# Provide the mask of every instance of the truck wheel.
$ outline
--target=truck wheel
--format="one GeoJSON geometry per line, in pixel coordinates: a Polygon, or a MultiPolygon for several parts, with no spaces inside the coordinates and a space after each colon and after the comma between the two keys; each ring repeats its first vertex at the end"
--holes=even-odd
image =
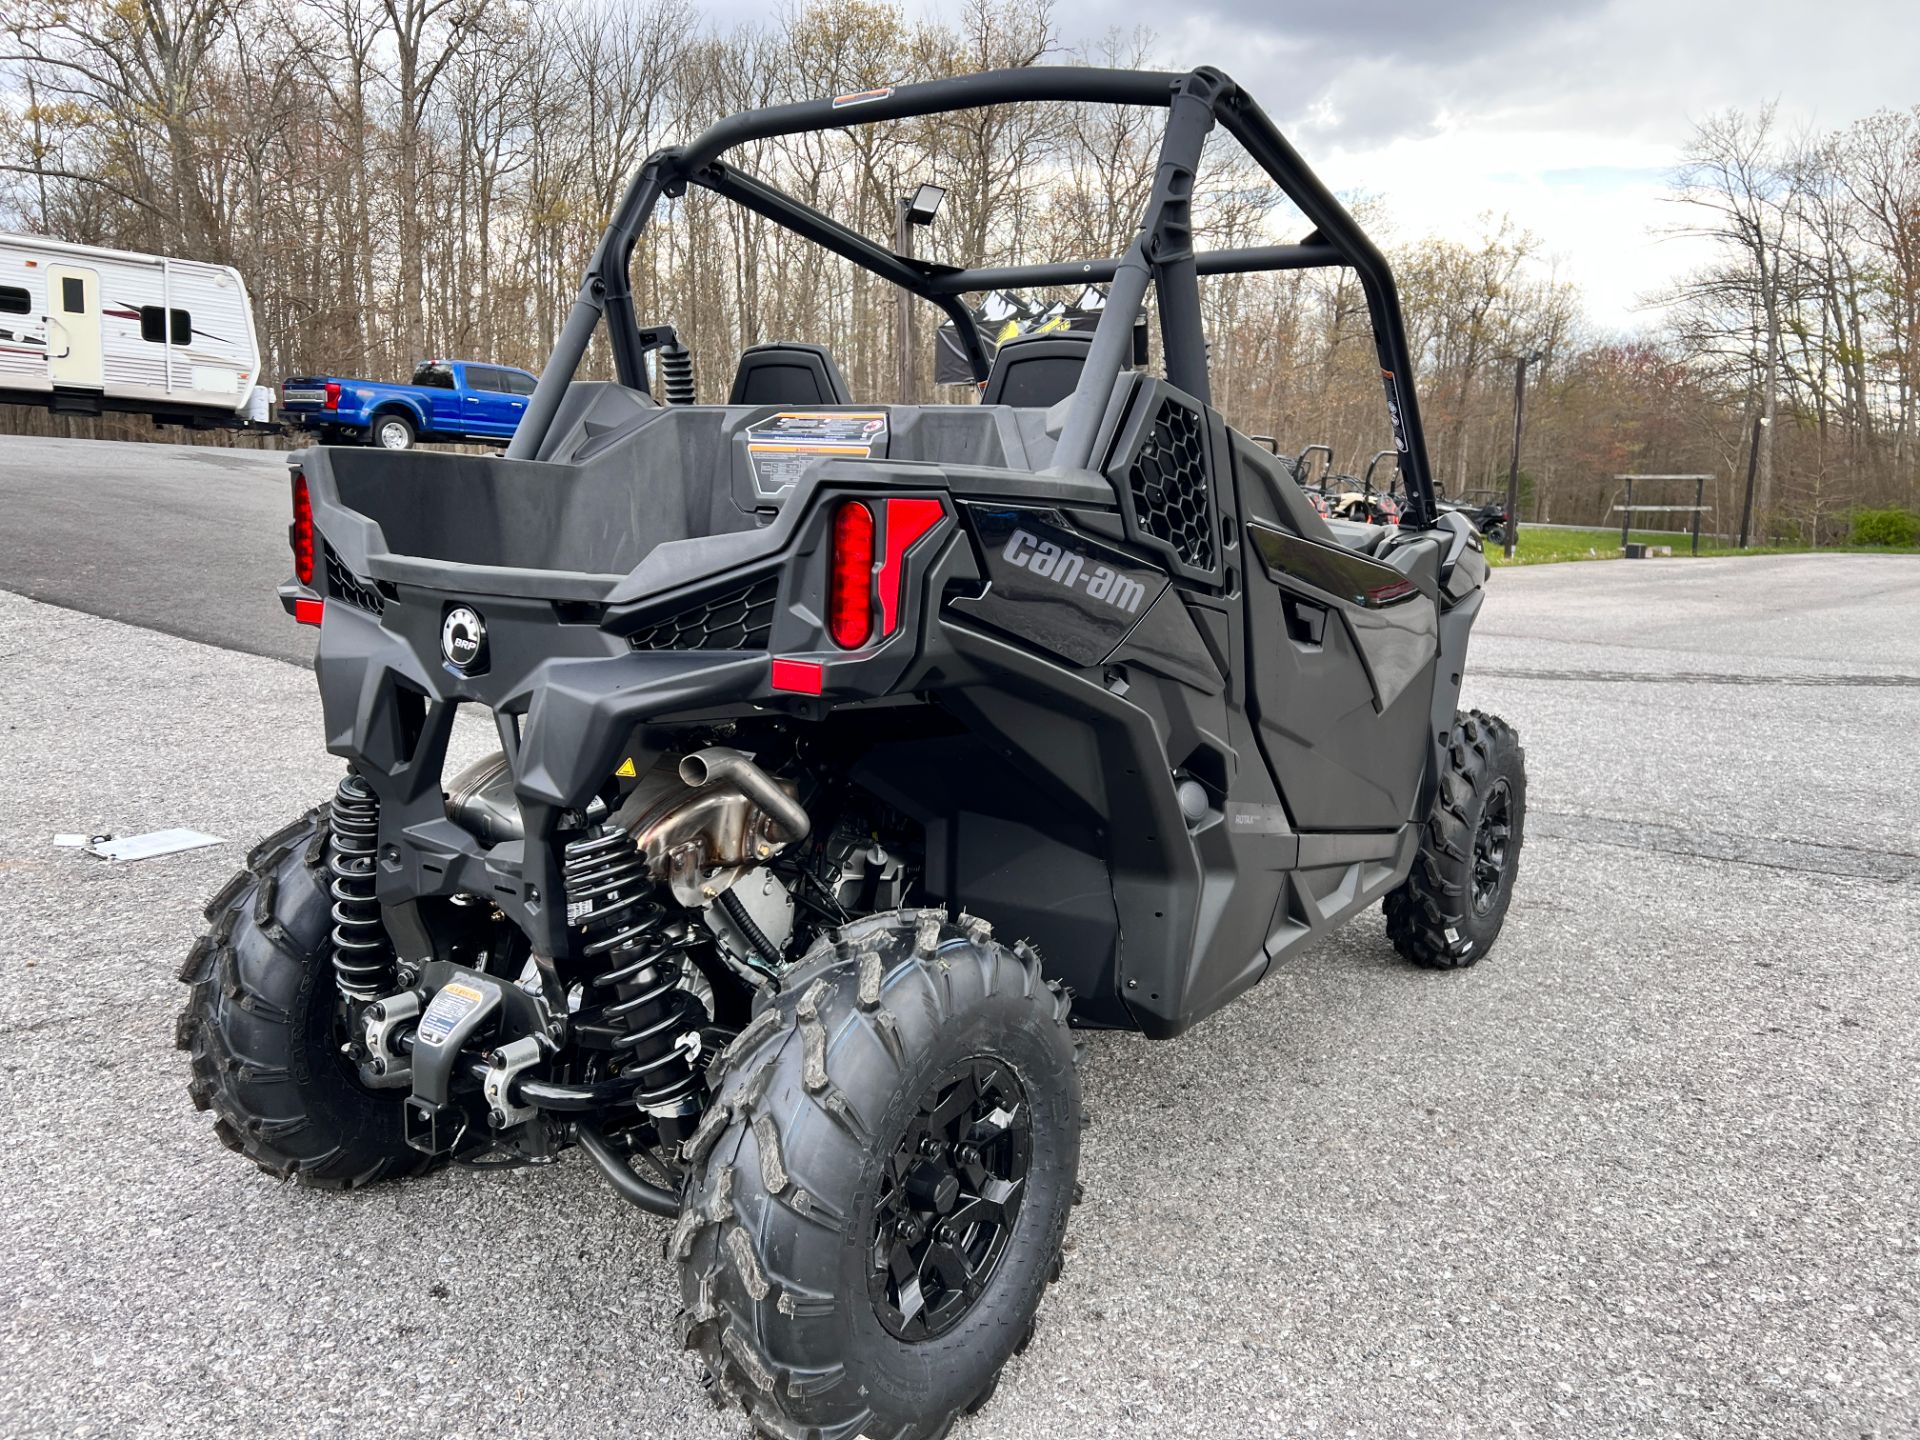
{"type": "Polygon", "coordinates": [[[394,412],[387,412],[375,416],[371,424],[369,433],[370,443],[382,449],[405,451],[412,448],[416,440],[416,431],[408,416],[394,412]]]}
{"type": "Polygon", "coordinates": [[[190,1055],[189,1094],[196,1108],[215,1112],[215,1133],[228,1148],[244,1153],[264,1169],[314,1188],[343,1189],[424,1169],[428,1158],[404,1144],[401,1107],[407,1091],[366,1089],[340,1050],[331,955],[327,867],[328,811],[320,807],[259,844],[205,910],[212,929],[193,945],[179,974],[192,991],[176,1028],[176,1046],[190,1055]]]}
{"type": "Polygon", "coordinates": [[[1516,879],[1524,832],[1526,788],[1524,753],[1514,729],[1499,718],[1475,711],[1456,717],[1443,771],[1415,864],[1407,879],[1387,895],[1384,904],[1388,935],[1398,951],[1416,964],[1433,968],[1465,968],[1482,959],[1500,933],[1516,879]]]}
{"type": "Polygon", "coordinates": [[[931,1440],[990,1396],[1003,1365],[1028,1340],[1045,1287],[1059,1274],[1063,1237],[1076,1186],[1081,1115],[1066,993],[1042,980],[1036,955],[992,941],[986,922],[930,910],[876,914],[820,942],[713,1067],[714,1103],[685,1149],[689,1178],[671,1248],[681,1268],[683,1344],[698,1353],[723,1397],[740,1402],[760,1434],[931,1440]]]}

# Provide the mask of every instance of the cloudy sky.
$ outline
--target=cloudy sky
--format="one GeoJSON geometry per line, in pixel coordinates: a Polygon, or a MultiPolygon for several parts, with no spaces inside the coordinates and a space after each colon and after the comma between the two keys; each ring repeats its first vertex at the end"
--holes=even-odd
{"type": "MultiPolygon", "coordinates": [[[[1402,239],[1430,231],[1470,239],[1485,213],[1508,213],[1543,241],[1560,275],[1579,286],[1595,324],[1627,331],[1656,318],[1640,302],[1700,258],[1687,242],[1649,233],[1676,223],[1674,208],[1659,198],[1693,118],[1731,107],[1750,109],[1774,99],[1788,124],[1835,128],[1876,109],[1920,104],[1920,0],[1318,0],[1056,0],[1058,30],[1069,47],[1110,30],[1150,27],[1168,66],[1218,65],[1250,88],[1335,190],[1382,197],[1402,239]]],[[[741,18],[760,9],[748,0],[718,0],[715,17],[741,18]]],[[[952,0],[903,0],[911,14],[941,14],[952,0]]]]}
{"type": "Polygon", "coordinates": [[[1506,212],[1544,241],[1561,275],[1579,285],[1595,323],[1627,330],[1650,321],[1640,301],[1699,258],[1688,242],[1657,235],[1678,217],[1660,197],[1693,118],[1730,107],[1752,109],[1771,98],[1788,124],[1833,128],[1879,108],[1920,104],[1920,2],[1901,0],[1340,0],[1314,5],[1233,0],[1186,0],[1176,8],[1133,0],[1061,0],[1060,21],[1066,35],[1113,23],[1153,23],[1171,63],[1218,63],[1255,92],[1334,189],[1381,195],[1402,233],[1476,234],[1483,212],[1506,212]]]}

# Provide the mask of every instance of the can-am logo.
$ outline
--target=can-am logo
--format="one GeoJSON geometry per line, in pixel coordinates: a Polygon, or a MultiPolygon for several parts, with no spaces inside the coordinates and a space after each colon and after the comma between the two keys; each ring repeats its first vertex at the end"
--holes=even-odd
{"type": "Polygon", "coordinates": [[[1146,592],[1143,585],[1102,564],[1089,565],[1084,557],[1022,529],[1015,529],[1002,553],[1006,560],[1038,576],[1083,593],[1129,614],[1137,612],[1146,592]]]}
{"type": "Polygon", "coordinates": [[[485,651],[486,627],[480,616],[469,606],[455,606],[447,612],[443,623],[442,638],[443,653],[447,661],[458,668],[465,669],[473,665],[485,651]]]}

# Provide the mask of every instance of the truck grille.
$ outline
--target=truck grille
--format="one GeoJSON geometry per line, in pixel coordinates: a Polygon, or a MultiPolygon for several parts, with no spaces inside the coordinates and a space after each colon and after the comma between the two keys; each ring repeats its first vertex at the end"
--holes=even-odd
{"type": "Polygon", "coordinates": [[[630,637],[630,645],[637,651],[709,650],[714,651],[766,650],[778,591],[778,575],[770,575],[703,598],[653,620],[630,637]]]}

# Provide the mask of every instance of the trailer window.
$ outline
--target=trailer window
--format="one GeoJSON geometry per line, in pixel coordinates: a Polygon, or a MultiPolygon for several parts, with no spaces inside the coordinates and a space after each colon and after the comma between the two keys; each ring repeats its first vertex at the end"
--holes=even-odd
{"type": "Polygon", "coordinates": [[[65,312],[71,314],[84,314],[86,309],[85,300],[85,288],[83,280],[77,277],[68,276],[62,278],[62,305],[65,312]]]}
{"type": "Polygon", "coordinates": [[[31,296],[25,288],[14,286],[0,286],[0,313],[23,314],[31,313],[31,296]]]}
{"type": "Polygon", "coordinates": [[[154,344],[167,344],[171,331],[171,343],[177,347],[191,344],[192,328],[190,312],[178,309],[168,311],[165,307],[148,305],[140,308],[141,339],[154,344]]]}

